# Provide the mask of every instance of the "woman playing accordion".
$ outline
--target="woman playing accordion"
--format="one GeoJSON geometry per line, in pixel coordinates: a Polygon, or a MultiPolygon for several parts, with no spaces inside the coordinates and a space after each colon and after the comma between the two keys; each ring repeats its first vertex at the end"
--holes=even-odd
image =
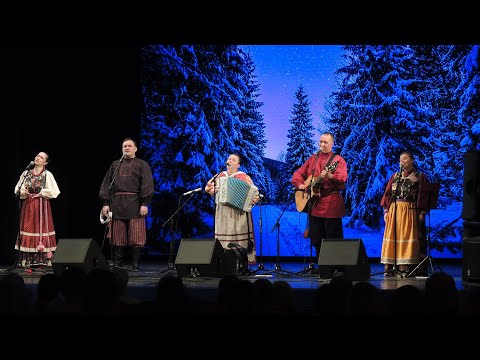
{"type": "Polygon", "coordinates": [[[228,249],[231,243],[235,244],[247,250],[248,258],[248,264],[256,264],[256,257],[253,222],[251,211],[252,206],[258,201],[259,197],[258,189],[254,185],[249,175],[243,172],[238,170],[241,162],[241,157],[237,154],[231,154],[227,161],[227,169],[208,181],[205,190],[209,195],[216,196],[215,225],[215,237],[222,245],[224,249],[228,249]],[[247,185],[240,184],[240,181],[247,185]]]}

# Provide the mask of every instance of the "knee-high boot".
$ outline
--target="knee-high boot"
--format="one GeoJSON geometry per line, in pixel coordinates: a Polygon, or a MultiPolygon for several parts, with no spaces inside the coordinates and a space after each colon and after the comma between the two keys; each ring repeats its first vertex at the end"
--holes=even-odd
{"type": "Polygon", "coordinates": [[[113,266],[116,267],[122,267],[123,265],[124,252],[125,248],[121,246],[113,246],[113,266]]]}
{"type": "Polygon", "coordinates": [[[132,249],[132,270],[135,271],[139,271],[138,263],[140,258],[141,252],[142,247],[138,246],[133,246],[132,249]]]}

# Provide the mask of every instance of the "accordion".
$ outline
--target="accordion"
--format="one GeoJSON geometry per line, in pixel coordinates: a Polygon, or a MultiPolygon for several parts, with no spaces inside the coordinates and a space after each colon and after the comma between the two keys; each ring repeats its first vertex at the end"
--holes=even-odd
{"type": "Polygon", "coordinates": [[[216,198],[216,203],[229,206],[239,210],[250,212],[252,208],[252,201],[254,197],[258,195],[258,188],[243,181],[232,177],[222,177],[218,179],[218,190],[216,198]]]}

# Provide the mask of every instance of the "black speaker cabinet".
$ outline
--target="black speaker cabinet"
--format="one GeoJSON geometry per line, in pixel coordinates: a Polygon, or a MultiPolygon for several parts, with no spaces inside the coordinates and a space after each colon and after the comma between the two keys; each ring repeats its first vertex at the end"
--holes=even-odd
{"type": "Polygon", "coordinates": [[[463,249],[462,272],[462,280],[480,284],[480,236],[475,237],[467,238],[463,238],[463,249]]]}
{"type": "Polygon", "coordinates": [[[465,220],[476,220],[480,221],[480,151],[466,152],[464,158],[464,172],[463,195],[463,199],[462,218],[465,220]]]}
{"type": "Polygon", "coordinates": [[[102,253],[96,241],[92,238],[64,238],[59,240],[56,250],[52,259],[52,266],[54,273],[60,276],[65,269],[74,267],[82,270],[87,273],[96,268],[109,269],[108,262],[102,253]]]}
{"type": "Polygon", "coordinates": [[[223,277],[222,258],[224,250],[219,241],[213,238],[203,239],[187,238],[183,238],[180,243],[175,262],[178,277],[192,276],[223,277]]]}
{"type": "Polygon", "coordinates": [[[480,235],[480,222],[478,221],[464,221],[463,224],[463,232],[462,237],[464,240],[470,238],[475,237],[479,237],[480,235]]]}
{"type": "Polygon", "coordinates": [[[326,279],[331,278],[341,273],[346,277],[353,281],[364,281],[370,279],[370,266],[364,245],[361,239],[323,239],[321,245],[318,261],[320,277],[326,279]]]}

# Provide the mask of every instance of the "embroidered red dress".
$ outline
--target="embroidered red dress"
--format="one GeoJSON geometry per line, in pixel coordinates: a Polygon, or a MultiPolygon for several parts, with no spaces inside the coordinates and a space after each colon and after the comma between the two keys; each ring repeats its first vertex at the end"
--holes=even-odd
{"type": "Polygon", "coordinates": [[[20,229],[14,249],[20,250],[19,258],[19,262],[23,267],[38,266],[47,266],[51,265],[50,261],[56,248],[56,235],[51,210],[50,199],[55,198],[60,194],[60,191],[54,177],[51,172],[43,168],[39,173],[35,173],[35,169],[24,171],[21,176],[15,187],[15,193],[19,195],[22,202],[20,217],[20,229]]]}

